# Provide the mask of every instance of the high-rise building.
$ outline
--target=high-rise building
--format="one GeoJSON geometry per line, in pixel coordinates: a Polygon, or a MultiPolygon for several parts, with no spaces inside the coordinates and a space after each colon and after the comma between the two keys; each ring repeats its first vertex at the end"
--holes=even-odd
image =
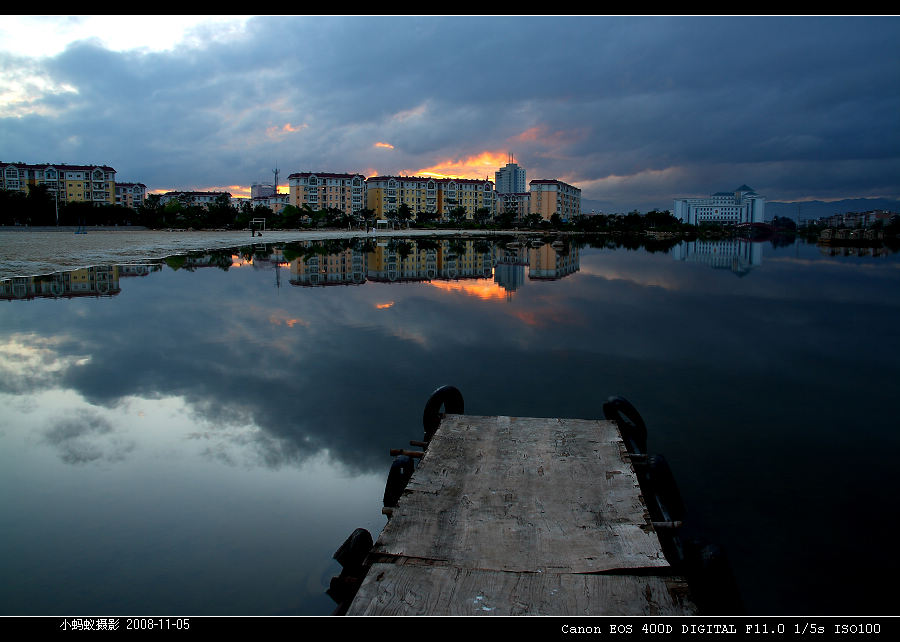
{"type": "Polygon", "coordinates": [[[742,185],[732,192],[718,192],[707,198],[693,198],[675,199],[673,215],[684,223],[695,225],[704,223],[727,224],[734,224],[763,222],[765,210],[765,198],[759,195],[747,185],[742,185]]]}
{"type": "Polygon", "coordinates": [[[8,163],[0,161],[0,189],[21,191],[27,193],[35,185],[45,185],[51,197],[61,204],[74,201],[89,202],[96,204],[112,204],[116,202],[115,178],[116,170],[109,166],[85,165],[8,163]]]}
{"type": "Polygon", "coordinates": [[[526,171],[515,163],[511,154],[507,165],[495,172],[495,180],[496,192],[499,194],[519,194],[527,191],[526,182],[526,171]]]}

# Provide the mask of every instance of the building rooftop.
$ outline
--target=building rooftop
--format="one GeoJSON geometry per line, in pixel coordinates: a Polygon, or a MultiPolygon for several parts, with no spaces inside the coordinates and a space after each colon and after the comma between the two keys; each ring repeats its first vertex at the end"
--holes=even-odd
{"type": "Polygon", "coordinates": [[[6,162],[0,161],[0,167],[5,167],[14,166],[23,169],[45,169],[50,168],[66,170],[90,170],[98,168],[103,170],[115,172],[115,169],[106,165],[73,165],[57,163],[46,163],[32,164],[20,162],[6,162]]]}

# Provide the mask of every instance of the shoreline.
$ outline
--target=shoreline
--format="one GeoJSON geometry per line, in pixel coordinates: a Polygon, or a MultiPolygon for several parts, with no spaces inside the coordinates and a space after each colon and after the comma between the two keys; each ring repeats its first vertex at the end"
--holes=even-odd
{"type": "MultiPolygon", "coordinates": [[[[531,236],[558,237],[599,236],[614,239],[627,238],[647,242],[666,242],[692,240],[682,234],[649,230],[634,232],[618,230],[592,232],[577,230],[539,229],[389,229],[365,231],[356,229],[288,230],[267,230],[260,236],[250,236],[250,230],[189,230],[175,229],[155,230],[140,226],[94,226],[82,228],[74,226],[0,226],[0,280],[43,276],[59,272],[97,266],[134,264],[146,261],[156,261],[186,253],[219,250],[250,245],[357,238],[474,237],[531,236]],[[88,233],[74,233],[82,229],[88,233]]],[[[719,240],[733,235],[704,235],[695,238],[699,240],[719,240]]]]}
{"type": "Polygon", "coordinates": [[[367,233],[361,230],[274,230],[265,232],[261,237],[249,237],[249,230],[152,230],[142,226],[86,227],[88,234],[75,234],[76,226],[48,226],[44,227],[0,226],[0,280],[41,276],[59,272],[103,265],[128,264],[161,260],[171,256],[192,252],[225,249],[249,244],[280,243],[295,241],[319,241],[348,238],[372,238],[438,236],[491,236],[522,233],[513,230],[417,229],[374,230],[367,233]]]}

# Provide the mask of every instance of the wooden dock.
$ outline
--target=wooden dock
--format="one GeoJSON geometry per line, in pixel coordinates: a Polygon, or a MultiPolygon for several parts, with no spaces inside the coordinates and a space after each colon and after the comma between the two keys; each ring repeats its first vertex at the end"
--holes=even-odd
{"type": "Polygon", "coordinates": [[[689,615],[698,613],[685,579],[676,574],[666,558],[647,509],[631,459],[615,421],[446,414],[368,557],[366,575],[345,614],[350,615],[689,615]]]}

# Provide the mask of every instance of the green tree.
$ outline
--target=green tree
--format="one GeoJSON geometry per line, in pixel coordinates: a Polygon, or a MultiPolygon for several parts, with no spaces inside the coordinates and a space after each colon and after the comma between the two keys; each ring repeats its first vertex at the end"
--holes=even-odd
{"type": "Polygon", "coordinates": [[[136,219],[136,223],[153,229],[165,226],[165,222],[163,208],[160,202],[162,196],[158,194],[150,194],[137,209],[136,219]]]}
{"type": "Polygon", "coordinates": [[[359,218],[367,228],[375,219],[375,210],[369,208],[365,208],[360,210],[356,213],[359,218]]]}
{"type": "Polygon", "coordinates": [[[298,207],[288,204],[280,211],[280,218],[278,224],[281,228],[290,229],[295,229],[300,227],[300,223],[302,212],[298,207]]]}
{"type": "Polygon", "coordinates": [[[529,227],[538,227],[543,219],[541,215],[537,213],[528,213],[524,218],[524,223],[529,227]]]}
{"type": "Polygon", "coordinates": [[[202,227],[225,228],[233,228],[237,213],[236,208],[231,204],[231,200],[228,194],[219,194],[209,206],[202,227]]]}
{"type": "Polygon", "coordinates": [[[401,224],[407,224],[412,219],[413,213],[411,209],[408,204],[402,203],[399,208],[396,214],[397,219],[401,224]]]}
{"type": "Polygon", "coordinates": [[[12,190],[0,189],[0,225],[20,225],[25,223],[26,203],[26,194],[17,190],[12,190]]]}
{"type": "Polygon", "coordinates": [[[511,227],[515,218],[515,213],[511,211],[505,211],[498,214],[495,219],[496,223],[502,228],[506,228],[511,227]]]}
{"type": "Polygon", "coordinates": [[[483,225],[491,218],[491,210],[486,207],[482,207],[476,209],[474,213],[474,218],[479,225],[483,225]]]}
{"type": "Polygon", "coordinates": [[[54,225],[57,223],[55,198],[51,195],[47,186],[43,184],[38,184],[30,187],[26,200],[26,206],[31,225],[43,225],[41,226],[54,225]]]}
{"type": "Polygon", "coordinates": [[[434,222],[438,216],[436,212],[419,211],[416,215],[416,222],[421,225],[427,225],[434,222]]]}
{"type": "Polygon", "coordinates": [[[467,209],[463,206],[456,206],[450,210],[449,214],[450,220],[456,224],[458,224],[465,220],[467,215],[467,209]]]}

